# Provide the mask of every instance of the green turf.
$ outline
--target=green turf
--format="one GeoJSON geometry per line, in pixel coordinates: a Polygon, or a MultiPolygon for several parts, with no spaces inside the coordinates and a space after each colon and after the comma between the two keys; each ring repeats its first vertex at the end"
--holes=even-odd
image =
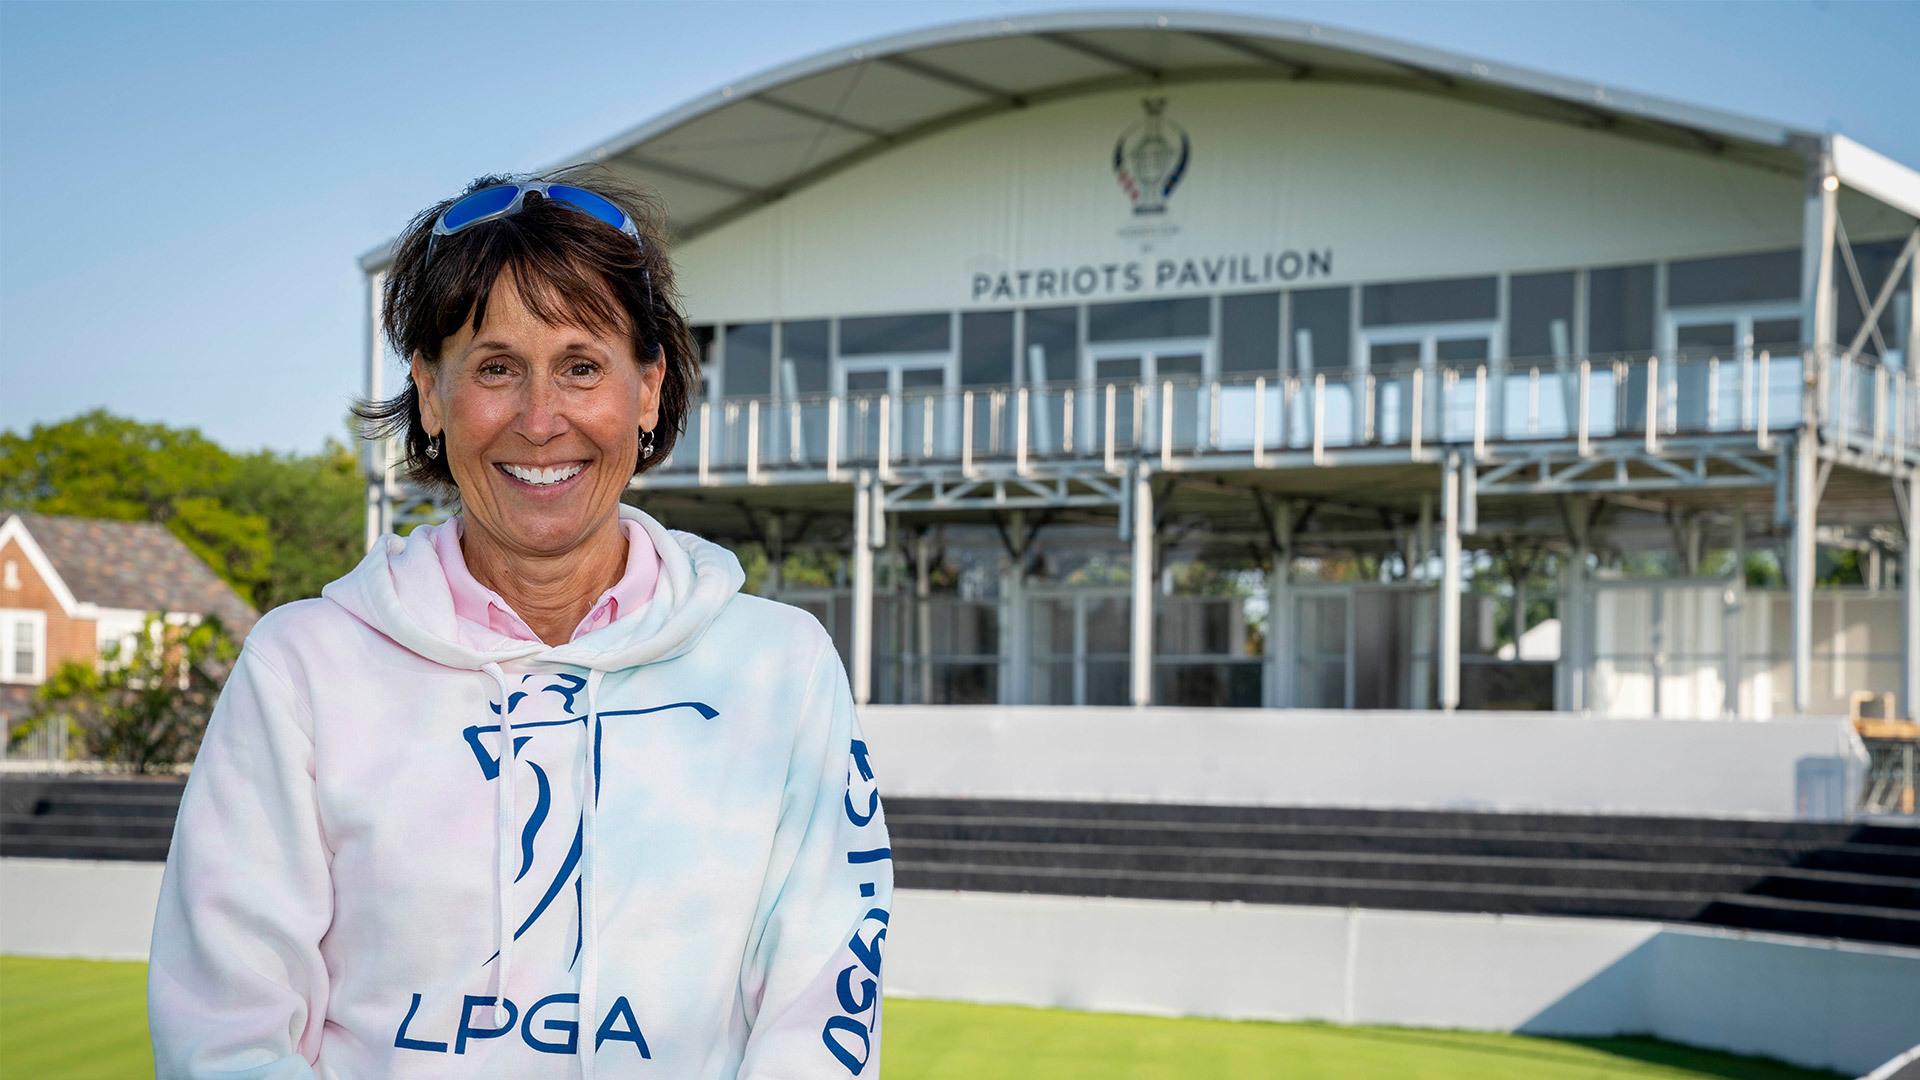
{"type": "Polygon", "coordinates": [[[1126,1078],[1130,1080],[1192,1080],[1196,1078],[1296,1078],[1428,1080],[1482,1080],[1489,1077],[1541,1080],[1732,1077],[1766,1080],[1832,1076],[1763,1060],[1707,1052],[1641,1038],[1565,1040],[1469,1032],[1139,1017],[1125,1015],[888,999],[883,1042],[886,1080],[993,1080],[1126,1078]]]}
{"type": "Polygon", "coordinates": [[[0,956],[0,1076],[54,1080],[133,1080],[153,1077],[146,1016],[144,964],[0,956]]]}
{"type": "MultiPolygon", "coordinates": [[[[1647,1039],[1562,1040],[1465,1032],[1157,1018],[891,998],[886,1005],[884,1036],[886,1080],[1215,1080],[1257,1077],[1420,1080],[1615,1080],[1619,1078],[1743,1078],[1771,1080],[1833,1076],[1763,1061],[1695,1050],[1647,1039]]],[[[0,1076],[54,1080],[138,1080],[152,1076],[144,1006],[144,964],[0,957],[0,1076]]]]}

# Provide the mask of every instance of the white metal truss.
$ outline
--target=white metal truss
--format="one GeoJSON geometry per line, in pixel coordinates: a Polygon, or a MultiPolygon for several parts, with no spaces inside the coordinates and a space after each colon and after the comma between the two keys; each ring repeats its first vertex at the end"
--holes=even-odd
{"type": "Polygon", "coordinates": [[[996,475],[975,478],[941,477],[900,481],[885,488],[884,507],[887,512],[998,509],[1044,509],[1074,507],[1119,507],[1126,499],[1124,478],[1092,473],[1063,473],[1051,476],[996,475]]]}
{"type": "Polygon", "coordinates": [[[1480,470],[1473,480],[1477,496],[1606,493],[1712,488],[1750,488],[1778,484],[1782,469],[1779,453],[1757,449],[1750,440],[1712,439],[1689,442],[1671,441],[1658,451],[1650,452],[1637,440],[1591,445],[1586,455],[1564,446],[1542,446],[1480,470]]]}

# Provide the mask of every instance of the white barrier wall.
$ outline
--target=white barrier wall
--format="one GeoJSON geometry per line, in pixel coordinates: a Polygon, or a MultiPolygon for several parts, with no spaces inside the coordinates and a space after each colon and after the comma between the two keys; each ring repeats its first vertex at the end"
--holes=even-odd
{"type": "MultiPolygon", "coordinates": [[[[884,952],[888,995],[1151,1014],[1457,1028],[1562,1035],[1650,1033],[1676,1041],[1863,1074],[1920,1039],[1920,950],[1621,920],[1436,913],[899,889],[884,952]]],[[[145,960],[162,870],[161,864],[0,858],[0,954],[145,960]]]]}
{"type": "Polygon", "coordinates": [[[1486,713],[999,706],[867,706],[859,715],[885,795],[1067,799],[1344,807],[1840,819],[1854,803],[1866,761],[1864,749],[1843,718],[1779,719],[1757,722],[1593,718],[1569,713],[1486,713]]]}
{"type": "Polygon", "coordinates": [[[1683,1043],[1863,1074],[1920,1040],[1920,951],[1634,921],[1411,912],[898,889],[888,937],[885,970],[888,995],[1125,1012],[1506,1031],[1545,1035],[1650,1034],[1683,1043]]]}
{"type": "Polygon", "coordinates": [[[95,959],[146,960],[164,866],[158,863],[19,858],[0,858],[0,954],[85,957],[95,959]]]}

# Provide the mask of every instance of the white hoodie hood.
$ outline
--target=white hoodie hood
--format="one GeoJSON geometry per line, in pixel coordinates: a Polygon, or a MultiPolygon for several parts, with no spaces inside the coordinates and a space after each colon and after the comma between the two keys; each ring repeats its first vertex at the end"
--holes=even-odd
{"type": "Polygon", "coordinates": [[[566,645],[506,641],[487,651],[464,641],[432,536],[453,521],[381,538],[353,571],[324,587],[321,598],[276,608],[254,629],[217,706],[183,801],[155,928],[149,1006],[161,1076],[561,1076],[593,1077],[596,1061],[618,1060],[615,1075],[869,1077],[878,1074],[879,958],[893,881],[884,818],[838,654],[815,618],[739,591],[745,575],[732,552],[622,504],[618,512],[645,528],[662,562],[651,601],[566,645]],[[265,972],[290,1013],[250,1035],[214,1019],[256,997],[265,972]],[[484,862],[487,911],[475,910],[476,861],[484,862]],[[236,859],[263,889],[235,894],[236,859]]]}

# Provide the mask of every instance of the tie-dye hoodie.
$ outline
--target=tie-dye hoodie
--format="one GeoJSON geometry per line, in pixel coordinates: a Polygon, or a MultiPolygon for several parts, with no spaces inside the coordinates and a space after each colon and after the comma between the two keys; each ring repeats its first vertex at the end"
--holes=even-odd
{"type": "Polygon", "coordinates": [[[642,1077],[780,1080],[879,1075],[882,953],[893,886],[886,822],[842,662],[818,620],[802,610],[739,592],[744,575],[733,553],[622,504],[619,513],[644,525],[663,561],[652,601],[560,647],[525,641],[487,653],[462,644],[428,527],[380,540],[356,568],[314,598],[273,609],[252,631],[214,711],[181,804],[154,927],[147,997],[158,1075],[164,1078],[642,1077]]]}

